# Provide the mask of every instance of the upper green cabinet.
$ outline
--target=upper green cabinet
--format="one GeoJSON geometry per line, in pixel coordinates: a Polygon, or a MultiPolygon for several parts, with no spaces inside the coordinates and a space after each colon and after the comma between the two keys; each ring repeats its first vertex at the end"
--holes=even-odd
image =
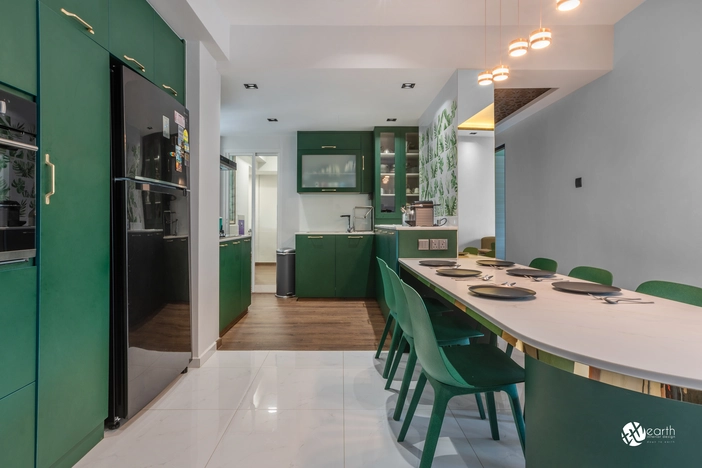
{"type": "Polygon", "coordinates": [[[105,48],[108,48],[109,11],[108,0],[40,0],[45,4],[65,18],[72,26],[105,48]]]}
{"type": "Polygon", "coordinates": [[[185,104],[185,50],[183,41],[178,37],[158,14],[154,14],[154,82],[163,89],[172,94],[181,104],[185,104]]]}
{"type": "Polygon", "coordinates": [[[372,134],[368,132],[298,132],[298,193],[321,192],[333,192],[372,193],[373,169],[372,134]]]}
{"type": "Polygon", "coordinates": [[[136,71],[153,82],[155,77],[154,56],[154,18],[156,14],[146,0],[111,0],[109,8],[109,48],[110,52],[136,71]]]}
{"type": "Polygon", "coordinates": [[[37,43],[36,0],[13,0],[3,2],[2,11],[2,32],[4,43],[0,50],[0,82],[6,84],[33,95],[37,95],[37,43]]]}
{"type": "Polygon", "coordinates": [[[419,200],[419,140],[418,127],[376,127],[375,132],[375,170],[376,174],[375,187],[375,216],[377,220],[392,224],[399,224],[402,220],[401,208],[407,203],[411,203],[419,200]]]}

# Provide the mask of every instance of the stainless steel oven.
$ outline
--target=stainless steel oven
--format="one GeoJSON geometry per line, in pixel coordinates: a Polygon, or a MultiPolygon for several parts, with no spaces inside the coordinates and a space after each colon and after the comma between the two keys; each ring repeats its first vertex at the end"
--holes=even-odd
{"type": "Polygon", "coordinates": [[[0,90],[0,264],[19,262],[36,256],[36,216],[37,136],[37,126],[36,103],[7,92],[0,90]]]}

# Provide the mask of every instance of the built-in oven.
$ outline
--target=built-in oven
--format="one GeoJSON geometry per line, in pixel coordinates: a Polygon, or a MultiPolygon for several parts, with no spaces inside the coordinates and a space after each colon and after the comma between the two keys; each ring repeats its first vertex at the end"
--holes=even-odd
{"type": "Polygon", "coordinates": [[[37,120],[36,103],[7,92],[0,90],[0,264],[24,261],[36,256],[36,215],[37,137],[37,120]]]}

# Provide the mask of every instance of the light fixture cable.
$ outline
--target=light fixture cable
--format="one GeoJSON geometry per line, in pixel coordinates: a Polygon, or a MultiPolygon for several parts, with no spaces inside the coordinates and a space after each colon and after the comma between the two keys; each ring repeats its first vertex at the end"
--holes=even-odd
{"type": "Polygon", "coordinates": [[[510,42],[508,46],[508,52],[511,57],[519,57],[527,54],[529,47],[529,41],[521,36],[519,32],[521,26],[520,13],[521,9],[520,4],[520,0],[517,0],[518,6],[517,13],[518,21],[517,28],[518,38],[510,42]]]}
{"type": "Polygon", "coordinates": [[[487,0],[485,0],[484,5],[484,55],[485,71],[481,72],[478,76],[478,83],[483,86],[488,85],[493,83],[493,74],[487,66],[487,0]]]}
{"type": "Polygon", "coordinates": [[[499,29],[500,65],[492,70],[493,80],[496,81],[503,81],[509,78],[509,66],[503,65],[502,58],[502,0],[500,0],[499,3],[500,10],[499,29]]]}
{"type": "Polygon", "coordinates": [[[551,44],[552,40],[552,33],[550,29],[542,27],[542,8],[543,0],[540,0],[539,28],[531,33],[529,37],[529,43],[532,49],[542,49],[547,47],[551,44]]]}

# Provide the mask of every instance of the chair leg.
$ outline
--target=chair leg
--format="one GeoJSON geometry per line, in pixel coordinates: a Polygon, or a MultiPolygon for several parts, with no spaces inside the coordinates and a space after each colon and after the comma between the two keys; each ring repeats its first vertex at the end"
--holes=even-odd
{"type": "Polygon", "coordinates": [[[420,376],[415,389],[413,395],[411,402],[398,438],[398,442],[403,442],[405,438],[412,419],[422,395],[427,379],[427,378],[423,371],[420,376]]]}
{"type": "Polygon", "coordinates": [[[495,400],[495,396],[494,392],[486,392],[486,397],[488,409],[488,413],[491,431],[493,440],[500,440],[499,432],[499,428],[497,418],[495,400]]]}
{"type": "Polygon", "coordinates": [[[389,315],[386,322],[383,332],[381,336],[378,348],[375,357],[377,359],[379,358],[384,345],[385,341],[390,329],[393,319],[391,315],[389,315]]]}
{"type": "Polygon", "coordinates": [[[403,336],[400,340],[399,347],[393,360],[392,368],[391,369],[386,382],[385,389],[389,389],[392,383],[398,367],[402,357],[402,352],[407,343],[407,339],[403,336]]]}
{"type": "Polygon", "coordinates": [[[511,385],[505,390],[510,398],[510,402],[514,419],[520,442],[523,452],[525,452],[525,426],[522,411],[520,407],[520,404],[518,392],[516,385],[511,385]]]}
{"type": "Polygon", "coordinates": [[[409,388],[416,365],[417,357],[413,344],[410,344],[410,351],[407,362],[406,367],[393,417],[394,420],[399,421],[401,416],[404,405],[409,388]]]}
{"type": "Polygon", "coordinates": [[[480,393],[476,393],[475,396],[476,402],[478,407],[480,418],[481,420],[485,420],[486,418],[485,412],[483,404],[482,397],[480,393]]]}
{"type": "Polygon", "coordinates": [[[430,468],[432,464],[441,429],[447,408],[448,402],[452,395],[440,384],[437,389],[435,386],[435,397],[428,429],[419,468],[430,468]]]}
{"type": "Polygon", "coordinates": [[[508,357],[511,357],[514,349],[512,345],[510,344],[508,344],[506,348],[505,353],[508,357]]]}
{"type": "Polygon", "coordinates": [[[399,343],[402,337],[403,333],[399,323],[396,319],[395,321],[395,326],[393,332],[390,349],[387,357],[386,364],[383,371],[383,378],[387,378],[399,343]]]}

